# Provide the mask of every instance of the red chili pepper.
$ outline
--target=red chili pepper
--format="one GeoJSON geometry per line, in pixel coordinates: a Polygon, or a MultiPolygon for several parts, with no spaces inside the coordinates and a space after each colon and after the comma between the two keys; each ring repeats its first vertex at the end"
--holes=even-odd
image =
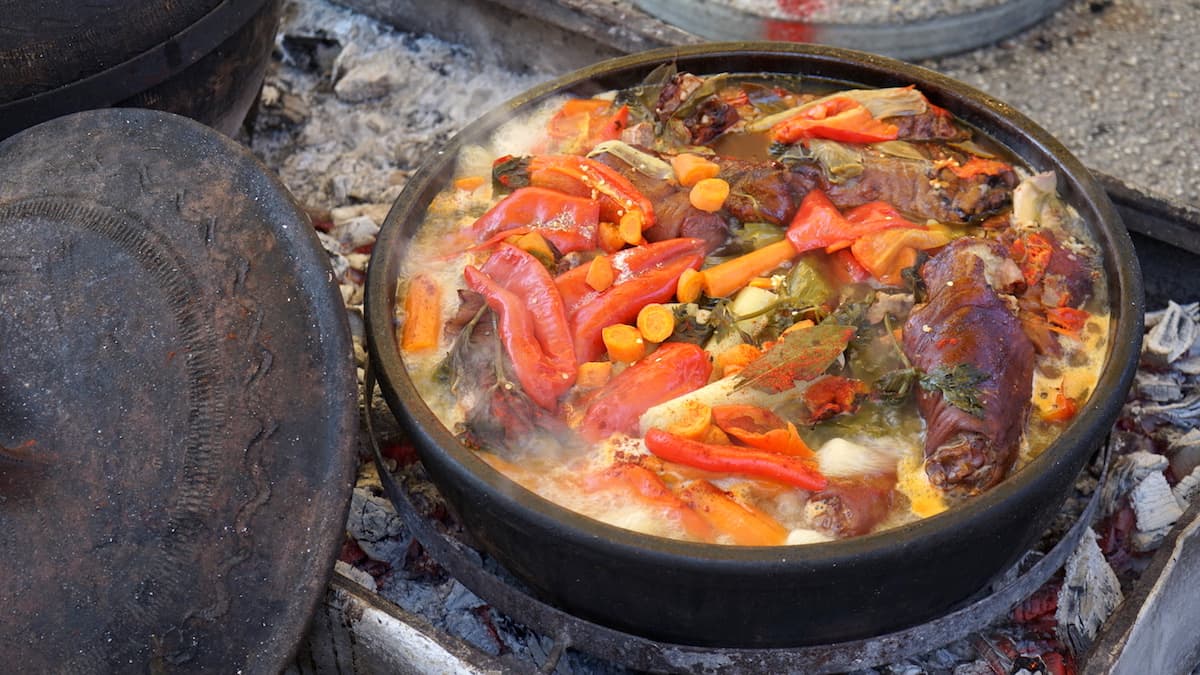
{"type": "Polygon", "coordinates": [[[571,99],[566,101],[547,124],[545,140],[534,148],[537,155],[551,152],[571,154],[585,154],[598,143],[618,138],[628,124],[629,114],[628,106],[623,105],[611,113],[612,102],[604,99],[571,99]]]}
{"type": "MultiPolygon", "coordinates": [[[[692,238],[677,238],[626,248],[611,255],[611,262],[617,275],[614,279],[613,285],[623,283],[634,277],[661,266],[665,263],[681,256],[703,254],[707,248],[704,240],[692,238]]],[[[568,318],[572,318],[581,305],[597,297],[600,293],[586,283],[587,267],[585,263],[557,276],[555,282],[564,301],[568,318]]]]}
{"type": "Polygon", "coordinates": [[[773,480],[812,491],[819,491],[826,487],[827,481],[812,462],[781,454],[755,449],[724,445],[711,444],[680,437],[660,429],[651,429],[645,436],[646,446],[651,452],[662,459],[709,471],[737,474],[773,480]]]}
{"type": "Polygon", "coordinates": [[[727,434],[744,444],[755,448],[803,458],[812,458],[815,454],[800,437],[794,425],[782,419],[771,410],[757,406],[742,404],[713,406],[711,411],[714,424],[727,434]]]}
{"type": "Polygon", "coordinates": [[[605,327],[620,323],[633,323],[641,309],[648,304],[667,302],[675,295],[679,278],[686,269],[698,269],[703,261],[702,253],[678,257],[634,276],[620,283],[616,283],[592,299],[581,304],[572,316],[571,322],[574,332],[574,352],[580,363],[596,360],[604,351],[602,331],[605,327]]]}
{"type": "Polygon", "coordinates": [[[961,165],[950,165],[949,169],[957,177],[964,180],[980,175],[996,176],[1011,171],[1011,165],[1001,161],[977,157],[973,157],[961,165]]]}
{"type": "Polygon", "coordinates": [[[1047,267],[1054,252],[1054,248],[1050,241],[1044,236],[1035,232],[1018,239],[1010,246],[1010,254],[1021,270],[1028,287],[1032,287],[1039,283],[1044,275],[1047,267]]]}
{"type": "Polygon", "coordinates": [[[836,96],[812,106],[793,116],[774,125],[769,132],[771,140],[786,143],[794,143],[803,139],[818,138],[851,143],[872,143],[898,139],[899,131],[898,126],[875,119],[866,107],[849,97],[836,96]]]}
{"type": "Polygon", "coordinates": [[[607,165],[585,157],[572,155],[536,155],[529,157],[502,156],[493,164],[493,175],[496,181],[507,187],[516,188],[532,185],[547,188],[579,197],[598,199],[600,206],[600,218],[608,222],[619,223],[628,213],[640,219],[642,230],[649,229],[655,222],[653,205],[628,179],[607,165]]]}
{"type": "Polygon", "coordinates": [[[891,206],[884,202],[873,202],[851,209],[844,216],[822,191],[814,189],[806,195],[788,227],[787,237],[800,253],[816,249],[844,248],[862,236],[897,227],[924,228],[904,218],[891,206]]]}
{"type": "Polygon", "coordinates": [[[1046,310],[1047,319],[1051,330],[1065,334],[1076,335],[1083,328],[1091,314],[1084,310],[1067,307],[1056,307],[1046,310]]]}
{"type": "Polygon", "coordinates": [[[468,266],[463,270],[469,287],[485,296],[489,307],[498,314],[500,334],[521,386],[533,401],[549,411],[557,408],[557,398],[574,384],[576,373],[574,351],[561,298],[548,272],[536,258],[515,246],[505,244],[484,263],[481,270],[468,266]]]}
{"type": "Polygon", "coordinates": [[[695,344],[671,342],[662,345],[654,352],[629,366],[598,390],[583,417],[580,431],[587,440],[594,442],[604,439],[616,432],[635,434],[639,418],[649,408],[699,388],[707,384],[712,368],[709,354],[695,344]]]}
{"type": "Polygon", "coordinates": [[[527,187],[516,190],[496,204],[472,225],[471,232],[477,241],[494,240],[497,235],[523,228],[541,233],[563,253],[595,248],[597,227],[599,220],[599,204],[594,200],[573,196],[545,188],[527,187]]]}
{"type": "Polygon", "coordinates": [[[810,412],[810,423],[821,421],[842,413],[852,412],[858,409],[858,398],[871,390],[862,380],[846,378],[841,376],[827,376],[812,383],[804,390],[803,399],[810,412]]]}

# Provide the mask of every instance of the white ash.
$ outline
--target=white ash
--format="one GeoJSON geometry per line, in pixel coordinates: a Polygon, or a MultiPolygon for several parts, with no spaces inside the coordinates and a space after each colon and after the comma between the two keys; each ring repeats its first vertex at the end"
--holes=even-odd
{"type": "Polygon", "coordinates": [[[1130,501],[1136,517],[1137,530],[1134,534],[1134,548],[1139,551],[1150,551],[1158,548],[1173,526],[1183,514],[1183,510],[1177,500],[1164,474],[1160,472],[1155,472],[1146,476],[1130,493],[1130,501]]]}
{"type": "Polygon", "coordinates": [[[1184,433],[1168,440],[1167,453],[1173,474],[1180,477],[1189,476],[1200,466],[1200,429],[1193,428],[1184,433]]]}
{"type": "Polygon", "coordinates": [[[377,585],[375,579],[368,573],[360,569],[355,567],[344,561],[339,560],[335,562],[335,571],[367,589],[373,592],[377,590],[377,585]]]}
{"type": "Polygon", "coordinates": [[[372,493],[365,487],[356,487],[353,492],[347,530],[370,559],[383,562],[390,562],[402,556],[407,549],[410,537],[407,528],[387,499],[372,493]]]}
{"type": "Polygon", "coordinates": [[[1143,345],[1143,354],[1153,362],[1162,365],[1170,364],[1189,351],[1200,335],[1200,308],[1194,303],[1184,307],[1171,301],[1161,314],[1155,317],[1143,345]]]}
{"type": "Polygon", "coordinates": [[[1084,535],[1077,549],[1068,560],[1055,614],[1058,638],[1065,644],[1070,645],[1076,654],[1083,654],[1094,638],[1102,624],[1123,599],[1119,581],[1099,548],[1095,532],[1089,529],[1084,535]]]}
{"type": "Polygon", "coordinates": [[[1193,501],[1200,492],[1200,465],[1176,484],[1172,491],[1176,499],[1184,509],[1193,501]]]}
{"type": "Polygon", "coordinates": [[[1132,453],[1116,456],[1112,461],[1108,478],[1102,490],[1101,503],[1102,515],[1107,515],[1119,508],[1122,499],[1148,476],[1153,473],[1161,474],[1169,465],[1168,459],[1159,454],[1143,451],[1137,451],[1132,453]]]}

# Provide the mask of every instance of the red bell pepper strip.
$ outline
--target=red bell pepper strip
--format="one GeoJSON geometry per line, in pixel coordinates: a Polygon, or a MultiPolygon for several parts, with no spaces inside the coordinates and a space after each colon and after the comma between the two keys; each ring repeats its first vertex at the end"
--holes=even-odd
{"type": "Polygon", "coordinates": [[[872,143],[898,139],[899,131],[898,126],[875,119],[866,107],[849,97],[836,96],[806,108],[797,114],[774,125],[769,132],[771,140],[784,143],[794,143],[803,139],[818,138],[851,143],[872,143]]]}
{"type": "MultiPolygon", "coordinates": [[[[705,240],[693,238],[677,238],[626,248],[613,254],[610,259],[616,275],[612,284],[623,283],[638,275],[642,274],[661,266],[665,263],[684,255],[703,255],[706,249],[705,240]]],[[[557,276],[555,282],[563,299],[568,318],[572,318],[581,305],[601,294],[586,283],[587,267],[585,263],[557,276]]]]}
{"type": "Polygon", "coordinates": [[[522,388],[536,404],[548,410],[556,410],[558,397],[573,385],[576,375],[576,367],[571,337],[561,299],[548,272],[532,255],[514,246],[505,244],[485,262],[481,270],[470,266],[464,269],[468,287],[485,296],[488,306],[498,314],[501,337],[522,388]]]}
{"type": "Polygon", "coordinates": [[[617,432],[630,434],[635,433],[640,416],[651,407],[690,392],[707,384],[713,368],[709,356],[701,347],[690,343],[669,342],[662,345],[654,352],[629,366],[598,390],[582,419],[581,432],[588,441],[597,442],[617,432]]]}
{"type": "Polygon", "coordinates": [[[582,481],[583,489],[590,491],[619,490],[623,495],[645,503],[653,507],[665,510],[669,518],[676,521],[688,535],[700,541],[711,541],[715,533],[709,523],[672,491],[657,473],[638,464],[622,462],[610,466],[602,471],[586,475],[582,481]]]}
{"type": "Polygon", "coordinates": [[[729,445],[718,445],[692,440],[656,428],[649,430],[645,437],[646,447],[654,454],[662,459],[709,471],[742,475],[772,480],[792,485],[809,491],[819,491],[826,487],[827,481],[813,462],[772,452],[729,445]]]}
{"type": "Polygon", "coordinates": [[[1034,231],[1013,242],[1010,248],[1010,254],[1022,272],[1027,286],[1032,287],[1041,281],[1049,264],[1054,252],[1054,246],[1046,237],[1034,231]]]}
{"type": "Polygon", "coordinates": [[[533,185],[580,197],[600,200],[600,219],[619,224],[626,215],[638,218],[644,231],[655,224],[653,204],[625,176],[601,162],[577,155],[536,155],[527,157],[506,156],[497,159],[493,166],[493,178],[505,187],[518,188],[533,185]]]}
{"type": "Polygon", "coordinates": [[[712,406],[713,423],[728,435],[744,444],[755,448],[808,459],[815,457],[813,452],[801,438],[793,424],[782,419],[771,410],[757,406],[742,404],[712,406]]]}
{"type": "Polygon", "coordinates": [[[788,228],[787,237],[800,253],[821,248],[832,252],[849,245],[860,236],[897,227],[924,228],[905,219],[892,207],[884,202],[872,202],[852,209],[844,216],[822,191],[814,189],[806,195],[788,228]]]}
{"type": "Polygon", "coordinates": [[[540,233],[553,243],[563,253],[596,248],[596,232],[599,221],[599,203],[594,200],[570,195],[544,188],[527,187],[516,190],[496,204],[472,225],[471,232],[477,241],[494,239],[496,235],[522,228],[540,233]]]}
{"type": "Polygon", "coordinates": [[[1047,309],[1046,314],[1050,330],[1068,335],[1078,335],[1090,317],[1090,313],[1084,310],[1064,306],[1047,309]]]}
{"type": "Polygon", "coordinates": [[[550,152],[573,154],[585,154],[600,142],[619,138],[622,131],[628,126],[629,108],[624,105],[611,112],[612,102],[604,99],[568,99],[547,124],[545,141],[535,146],[535,155],[550,152]]]}
{"type": "Polygon", "coordinates": [[[579,306],[572,316],[571,323],[574,333],[574,352],[580,363],[596,360],[604,351],[602,332],[605,327],[620,323],[633,323],[641,309],[649,304],[667,302],[675,295],[680,277],[686,269],[698,269],[703,261],[703,254],[681,256],[615,284],[579,306]]]}

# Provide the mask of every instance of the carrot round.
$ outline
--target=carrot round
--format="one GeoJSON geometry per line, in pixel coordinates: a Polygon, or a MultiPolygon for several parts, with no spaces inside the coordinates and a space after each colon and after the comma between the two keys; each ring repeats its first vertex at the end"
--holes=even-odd
{"type": "Polygon", "coordinates": [[[711,213],[715,212],[721,209],[730,193],[730,186],[725,180],[718,178],[705,178],[696,183],[692,188],[689,194],[689,200],[692,206],[700,210],[711,213]]]}
{"type": "Polygon", "coordinates": [[[677,286],[676,296],[679,301],[685,303],[695,302],[699,299],[704,287],[704,276],[701,272],[691,269],[687,269],[680,276],[677,286]]]}
{"type": "Polygon", "coordinates": [[[719,172],[719,165],[699,155],[692,153],[682,153],[671,158],[670,162],[679,184],[686,187],[691,187],[703,179],[715,178],[719,172]]]}
{"type": "Polygon", "coordinates": [[[576,386],[583,389],[591,389],[598,388],[606,384],[611,379],[612,366],[612,362],[608,361],[591,361],[579,364],[576,382],[576,386]]]}
{"type": "Polygon", "coordinates": [[[785,239],[767,245],[748,253],[706,269],[702,271],[705,291],[710,297],[721,297],[729,295],[747,285],[752,279],[771,271],[799,255],[792,243],[785,239]]]}
{"type": "Polygon", "coordinates": [[[401,348],[408,352],[424,351],[436,347],[439,341],[441,326],[441,288],[431,276],[421,274],[411,280],[408,293],[405,300],[405,318],[401,339],[401,348]]]}
{"type": "Polygon", "coordinates": [[[602,255],[593,259],[589,264],[585,277],[585,281],[589,287],[596,291],[604,291],[613,284],[616,274],[611,260],[608,256],[602,255]]]}
{"type": "Polygon", "coordinates": [[[650,303],[643,307],[639,312],[636,320],[637,328],[645,340],[656,343],[660,343],[666,340],[675,332],[675,320],[674,313],[664,305],[657,303],[650,303]]]}
{"type": "Polygon", "coordinates": [[[611,359],[620,362],[633,362],[645,355],[645,340],[637,328],[624,324],[613,324],[602,329],[602,339],[611,359]]]}
{"type": "Polygon", "coordinates": [[[615,223],[607,221],[603,221],[599,223],[597,231],[597,242],[602,250],[608,253],[613,253],[622,249],[627,243],[621,236],[619,225],[615,223]]]}

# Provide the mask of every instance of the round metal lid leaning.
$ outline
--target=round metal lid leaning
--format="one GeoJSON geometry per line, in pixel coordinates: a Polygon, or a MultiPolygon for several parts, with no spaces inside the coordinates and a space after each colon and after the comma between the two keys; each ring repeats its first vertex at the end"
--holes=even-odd
{"type": "Polygon", "coordinates": [[[247,150],[207,127],[175,115],[145,110],[113,109],[74,114],[39,125],[0,143],[0,339],[5,355],[0,377],[0,551],[10,572],[0,577],[0,645],[9,658],[33,671],[140,670],[278,672],[292,655],[330,576],[351,495],[357,426],[356,390],[347,320],[315,234],[286,190],[247,150]]]}

